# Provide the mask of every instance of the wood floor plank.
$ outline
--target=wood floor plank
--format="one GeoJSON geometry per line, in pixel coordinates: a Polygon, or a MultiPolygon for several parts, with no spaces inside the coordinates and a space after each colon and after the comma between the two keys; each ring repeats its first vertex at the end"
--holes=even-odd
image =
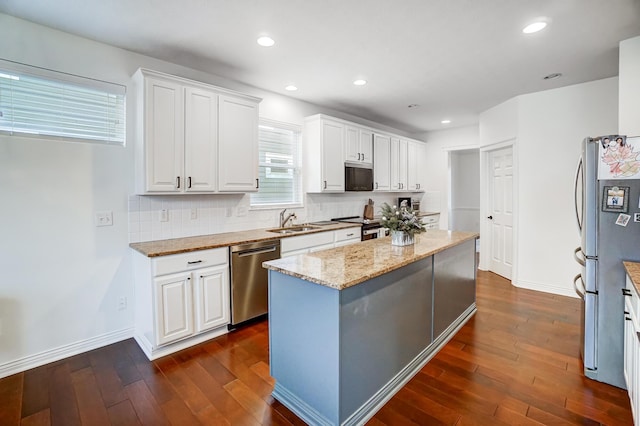
{"type": "Polygon", "coordinates": [[[71,378],[75,392],[80,417],[82,424],[89,425],[95,425],[97,426],[110,424],[109,416],[103,401],[94,375],[89,362],[88,366],[82,369],[71,372],[71,378]]]}
{"type": "Polygon", "coordinates": [[[24,418],[36,413],[49,409],[49,380],[50,376],[48,370],[48,366],[42,366],[24,372],[24,379],[21,415],[24,418]]]}
{"type": "Polygon", "coordinates": [[[50,394],[49,392],[51,424],[54,426],[70,426],[81,425],[82,423],[77,402],[77,397],[73,386],[69,368],[67,364],[63,364],[50,369],[50,394]]]}
{"type": "Polygon", "coordinates": [[[19,424],[21,417],[21,409],[23,397],[23,393],[24,373],[19,373],[8,377],[0,381],[0,425],[4,425],[19,424]]]}
{"type": "Polygon", "coordinates": [[[147,386],[144,380],[140,380],[130,384],[125,387],[125,390],[137,417],[143,425],[155,426],[156,425],[167,425],[169,424],[167,420],[164,416],[162,409],[147,386]]]}
{"type": "Polygon", "coordinates": [[[120,402],[110,406],[108,409],[108,413],[110,418],[111,425],[116,426],[130,426],[141,425],[141,424],[130,401],[128,400],[124,400],[120,402]]]}
{"type": "MultiPolygon", "coordinates": [[[[30,415],[30,416],[22,418],[20,425],[23,426],[51,426],[50,409],[46,409],[39,412],[30,415]]],[[[8,423],[9,426],[12,423],[8,423]]]]}

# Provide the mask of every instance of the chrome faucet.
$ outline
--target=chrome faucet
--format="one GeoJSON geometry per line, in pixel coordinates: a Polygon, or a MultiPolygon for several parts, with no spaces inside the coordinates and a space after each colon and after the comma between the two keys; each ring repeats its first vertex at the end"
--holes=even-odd
{"type": "Polygon", "coordinates": [[[285,219],[284,214],[287,210],[285,207],[280,213],[280,226],[281,228],[285,227],[289,220],[297,217],[295,213],[290,213],[285,219]]]}

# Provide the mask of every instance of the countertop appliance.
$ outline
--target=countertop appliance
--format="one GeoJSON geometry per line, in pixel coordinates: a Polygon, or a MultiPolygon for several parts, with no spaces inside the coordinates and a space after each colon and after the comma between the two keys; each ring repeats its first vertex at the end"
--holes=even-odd
{"type": "Polygon", "coordinates": [[[269,240],[233,246],[230,247],[231,260],[230,264],[231,274],[231,323],[230,328],[234,328],[240,323],[268,313],[268,271],[261,266],[263,262],[280,258],[280,240],[269,240]]]}
{"type": "Polygon", "coordinates": [[[371,164],[345,163],[345,191],[373,191],[373,169],[371,164]]]}
{"type": "Polygon", "coordinates": [[[361,225],[361,241],[384,237],[386,233],[379,220],[373,219],[374,220],[367,219],[357,216],[350,216],[348,217],[334,218],[330,221],[334,221],[346,223],[352,223],[361,225]]]}
{"type": "MultiPolygon", "coordinates": [[[[624,299],[622,290],[625,285],[625,274],[622,260],[640,261],[640,222],[634,221],[634,217],[640,218],[640,173],[630,177],[620,173],[620,165],[612,162],[614,151],[607,152],[609,140],[602,138],[585,138],[582,144],[582,153],[576,174],[575,189],[576,216],[581,235],[581,246],[575,250],[575,258],[581,266],[581,273],[574,278],[574,288],[583,301],[582,316],[581,349],[586,377],[619,387],[625,388],[623,369],[624,299]]],[[[640,138],[626,138],[627,144],[635,143],[636,154],[640,149],[640,138]]],[[[640,163],[633,166],[640,168],[640,163]]]]}

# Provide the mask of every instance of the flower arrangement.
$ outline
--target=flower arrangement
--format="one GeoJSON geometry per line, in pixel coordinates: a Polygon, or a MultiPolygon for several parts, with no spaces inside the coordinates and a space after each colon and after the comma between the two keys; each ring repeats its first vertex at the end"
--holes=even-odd
{"type": "Polygon", "coordinates": [[[381,209],[382,216],[381,221],[382,226],[391,230],[392,231],[402,231],[412,236],[417,233],[425,232],[426,230],[420,219],[413,212],[409,211],[406,207],[398,208],[394,205],[390,207],[387,203],[383,203],[381,209]]]}

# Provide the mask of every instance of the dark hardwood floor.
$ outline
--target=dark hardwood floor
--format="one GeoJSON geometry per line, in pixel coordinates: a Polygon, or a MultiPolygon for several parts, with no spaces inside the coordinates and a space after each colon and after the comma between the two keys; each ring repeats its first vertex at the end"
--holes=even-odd
{"type": "MultiPolygon", "coordinates": [[[[369,425],[517,425],[542,424],[546,425],[591,424],[625,425],[633,423],[626,391],[584,378],[579,353],[579,300],[516,288],[495,274],[479,272],[477,296],[478,312],[440,352],[370,420],[369,425]]],[[[14,375],[0,380],[0,425],[183,425],[300,425],[305,423],[269,395],[273,386],[268,367],[268,323],[264,321],[150,363],[132,339],[14,375]]]]}

